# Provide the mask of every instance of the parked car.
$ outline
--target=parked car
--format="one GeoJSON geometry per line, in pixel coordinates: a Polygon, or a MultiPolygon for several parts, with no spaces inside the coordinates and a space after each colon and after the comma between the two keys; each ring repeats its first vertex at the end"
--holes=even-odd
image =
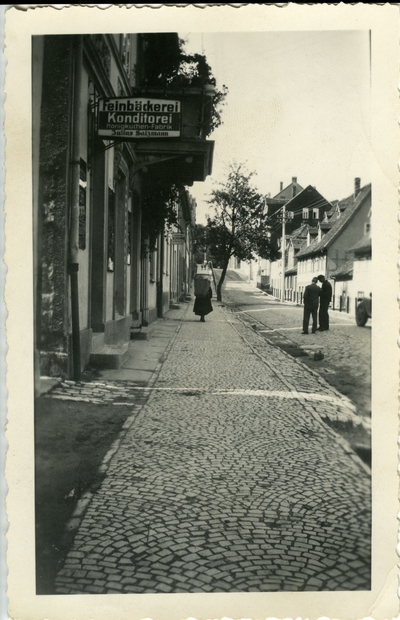
{"type": "Polygon", "coordinates": [[[369,297],[365,296],[361,296],[357,297],[356,312],[356,322],[358,326],[365,326],[367,322],[368,318],[372,318],[372,292],[369,297]]]}

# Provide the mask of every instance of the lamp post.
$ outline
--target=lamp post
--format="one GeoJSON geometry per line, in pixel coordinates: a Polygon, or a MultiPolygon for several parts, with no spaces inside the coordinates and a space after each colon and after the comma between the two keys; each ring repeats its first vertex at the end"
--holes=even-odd
{"type": "Polygon", "coordinates": [[[282,238],[281,242],[282,262],[282,271],[281,292],[281,301],[284,302],[285,298],[285,263],[286,241],[286,204],[284,203],[282,211],[282,238]]]}
{"type": "Polygon", "coordinates": [[[286,221],[293,220],[294,215],[293,211],[286,211],[286,204],[284,204],[282,208],[282,237],[281,241],[282,263],[282,272],[281,295],[281,301],[284,302],[285,300],[285,265],[286,259],[285,261],[286,247],[286,221]]]}

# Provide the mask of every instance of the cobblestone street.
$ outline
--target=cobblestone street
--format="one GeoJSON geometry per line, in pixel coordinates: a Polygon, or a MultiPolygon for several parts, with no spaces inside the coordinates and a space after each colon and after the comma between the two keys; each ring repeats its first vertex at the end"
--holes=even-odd
{"type": "Polygon", "coordinates": [[[224,294],[224,300],[240,318],[252,324],[267,341],[283,347],[293,343],[307,354],[301,358],[302,362],[313,368],[333,386],[356,403],[358,414],[367,419],[371,417],[371,318],[364,328],[357,326],[353,315],[330,310],[330,330],[306,336],[301,334],[302,326],[303,307],[288,303],[282,303],[275,298],[264,293],[242,280],[232,280],[232,272],[228,271],[224,294]],[[313,354],[320,351],[324,354],[324,359],[315,364],[313,354]]]}
{"type": "MultiPolygon", "coordinates": [[[[321,416],[356,415],[351,403],[317,375],[283,352],[271,346],[224,307],[214,302],[214,311],[202,325],[195,317],[189,303],[168,346],[162,363],[146,387],[115,379],[107,388],[134,405],[134,394],[146,390],[150,395],[145,405],[136,407],[116,448],[103,465],[106,474],[100,489],[76,510],[74,528],[79,524],[72,549],[56,579],[57,594],[79,593],[226,592],[361,590],[370,589],[370,471],[342,439],[321,421],[321,416]]],[[[53,397],[74,396],[74,385],[67,385],[55,391],[53,397]]]]}

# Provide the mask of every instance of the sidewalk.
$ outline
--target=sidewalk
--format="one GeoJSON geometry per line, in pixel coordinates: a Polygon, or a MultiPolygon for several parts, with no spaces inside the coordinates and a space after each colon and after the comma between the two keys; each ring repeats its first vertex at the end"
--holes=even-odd
{"type": "Polygon", "coordinates": [[[132,404],[138,389],[153,385],[157,378],[158,373],[167,356],[170,343],[180,328],[182,320],[188,310],[189,303],[182,303],[180,309],[171,309],[165,318],[156,320],[152,325],[150,339],[132,340],[128,347],[128,358],[120,369],[98,369],[96,381],[83,379],[79,382],[67,380],[61,382],[52,389],[50,396],[57,399],[66,400],[76,400],[98,404],[102,404],[107,399],[115,405],[121,404],[132,404]]]}
{"type": "Polygon", "coordinates": [[[321,421],[320,413],[347,407],[346,400],[286,354],[270,346],[228,310],[214,301],[214,311],[202,325],[192,311],[192,303],[172,312],[156,328],[152,340],[143,343],[139,369],[134,356],[121,371],[104,371],[101,380],[118,390],[125,404],[146,389],[150,395],[145,405],[134,407],[123,433],[102,464],[105,477],[97,493],[84,497],[74,518],[77,531],[73,545],[56,580],[56,593],[109,593],[357,590],[370,588],[370,478],[366,467],[344,442],[321,421]]]}

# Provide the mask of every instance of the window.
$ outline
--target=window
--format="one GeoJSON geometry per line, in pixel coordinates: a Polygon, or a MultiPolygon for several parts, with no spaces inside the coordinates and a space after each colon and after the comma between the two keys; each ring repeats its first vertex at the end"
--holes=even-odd
{"type": "Polygon", "coordinates": [[[313,211],[313,219],[319,219],[319,210],[318,208],[314,208],[313,211]]]}
{"type": "Polygon", "coordinates": [[[365,235],[369,234],[371,230],[371,226],[370,222],[368,222],[364,224],[364,233],[365,235]]]}
{"type": "Polygon", "coordinates": [[[308,219],[309,217],[309,212],[308,208],[303,208],[303,216],[302,214],[303,219],[308,219]]]}

